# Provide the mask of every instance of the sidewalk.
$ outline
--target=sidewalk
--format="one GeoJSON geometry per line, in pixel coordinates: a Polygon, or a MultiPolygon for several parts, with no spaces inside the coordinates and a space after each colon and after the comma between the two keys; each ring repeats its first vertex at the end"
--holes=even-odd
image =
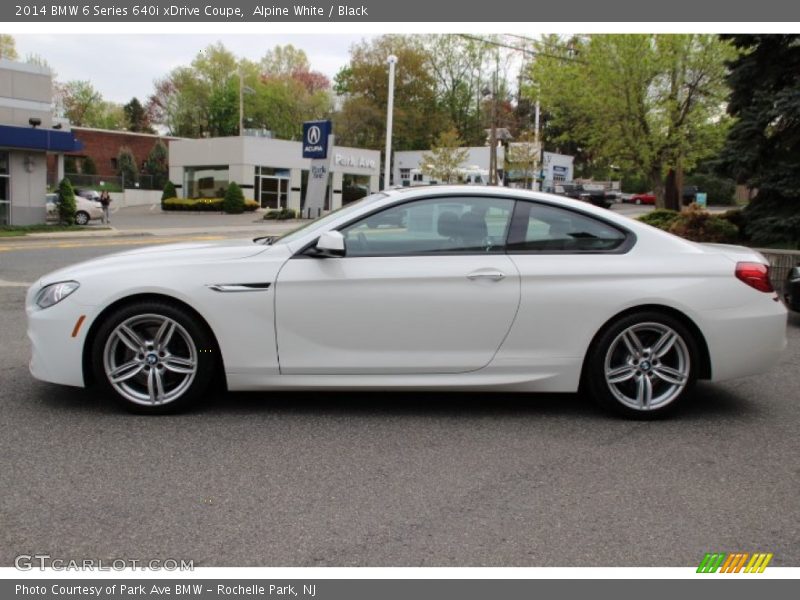
{"type": "Polygon", "coordinates": [[[274,222],[266,221],[262,224],[221,226],[210,225],[206,226],[157,228],[149,229],[119,229],[112,227],[95,231],[88,230],[81,232],[42,232],[32,233],[22,236],[4,239],[17,242],[27,240],[56,239],[116,238],[149,236],[147,237],[166,237],[200,235],[206,234],[213,235],[246,235],[261,236],[280,235],[297,228],[309,221],[293,221],[274,222]]]}

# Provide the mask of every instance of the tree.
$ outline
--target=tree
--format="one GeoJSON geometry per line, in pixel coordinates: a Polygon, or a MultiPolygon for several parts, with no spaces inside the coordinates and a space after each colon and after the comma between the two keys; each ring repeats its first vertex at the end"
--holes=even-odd
{"type": "Polygon", "coordinates": [[[117,171],[119,176],[122,177],[124,186],[132,186],[139,180],[139,172],[136,160],[130,148],[123,145],[119,150],[117,158],[117,171]]]}
{"type": "Polygon", "coordinates": [[[97,175],[97,168],[95,163],[91,156],[85,156],[81,162],[81,170],[82,174],[89,175],[97,175]]]}
{"type": "Polygon", "coordinates": [[[6,59],[14,61],[18,59],[18,54],[16,50],[16,46],[14,36],[7,34],[0,34],[0,59],[6,59]]]}
{"type": "Polygon", "coordinates": [[[529,183],[535,180],[540,158],[540,147],[533,132],[524,132],[519,138],[516,143],[511,143],[506,154],[506,161],[508,165],[507,171],[517,171],[522,173],[525,189],[531,189],[529,183]]]}
{"type": "Polygon", "coordinates": [[[310,71],[305,53],[291,46],[277,47],[269,52],[259,61],[239,60],[221,44],[206,47],[189,66],[177,67],[166,77],[156,82],[155,91],[148,101],[146,111],[151,121],[165,125],[173,135],[192,137],[235,135],[239,133],[239,113],[240,73],[243,86],[244,121],[246,126],[272,130],[274,137],[294,140],[302,135],[302,121],[324,118],[330,113],[332,106],[327,77],[315,71],[310,71]]]}
{"type": "Polygon", "coordinates": [[[69,119],[72,125],[82,127],[92,127],[116,130],[123,129],[125,122],[124,112],[121,106],[104,100],[101,93],[95,89],[89,81],[82,81],[77,80],[55,85],[55,95],[56,103],[65,117],[69,119]]]}
{"type": "Polygon", "coordinates": [[[800,34],[782,35],[725,35],[742,54],[730,62],[728,80],[732,90],[727,112],[736,120],[731,127],[720,159],[719,170],[751,188],[758,188],[757,194],[745,210],[745,234],[755,243],[761,245],[784,245],[800,247],[800,34]]]}
{"type": "Polygon", "coordinates": [[[424,153],[421,158],[421,168],[422,172],[432,178],[445,183],[453,183],[457,178],[459,168],[468,158],[469,152],[467,148],[462,147],[463,143],[454,127],[453,128],[441,133],[438,137],[435,144],[429,153],[424,153]]]}
{"type": "Polygon", "coordinates": [[[171,181],[167,180],[166,184],[164,186],[161,198],[161,203],[162,211],[165,207],[165,201],[169,199],[177,197],[177,193],[176,189],[174,185],[171,181]]]}
{"type": "MultiPolygon", "coordinates": [[[[672,172],[670,179],[679,188],[683,170],[689,169],[701,159],[715,155],[723,142],[727,123],[724,112],[724,102],[727,92],[725,81],[725,61],[735,55],[731,45],[715,36],[694,34],[670,35],[600,35],[572,39],[566,46],[553,38],[544,38],[540,43],[541,52],[534,64],[531,78],[537,85],[525,91],[540,99],[555,126],[562,128],[562,135],[551,143],[571,141],[584,148],[595,162],[627,170],[634,169],[647,176],[656,195],[659,208],[667,206],[665,176],[672,172]]],[[[667,207],[678,208],[679,194],[673,193],[667,207]]]]}
{"type": "Polygon", "coordinates": [[[123,106],[123,110],[128,131],[136,132],[155,133],[150,124],[148,115],[144,108],[136,97],[133,97],[128,103],[123,106]]]}
{"type": "Polygon", "coordinates": [[[145,161],[144,170],[152,179],[150,188],[155,190],[163,188],[167,181],[169,168],[168,163],[168,153],[167,146],[159,139],[154,145],[145,161]]]}
{"type": "Polygon", "coordinates": [[[393,146],[395,150],[428,149],[436,136],[448,125],[440,118],[436,98],[436,88],[428,60],[428,54],[419,36],[386,35],[352,46],[350,63],[339,71],[335,78],[334,88],[337,94],[344,97],[341,111],[334,116],[334,129],[339,143],[381,150],[385,145],[385,122],[388,97],[388,74],[387,57],[393,54],[398,57],[395,82],[393,146]]]}
{"type": "Polygon", "coordinates": [[[244,212],[245,202],[244,196],[242,190],[236,182],[231,182],[228,186],[226,190],[223,202],[223,210],[229,214],[240,214],[244,212]]]}
{"type": "Polygon", "coordinates": [[[75,220],[76,204],[74,190],[69,179],[64,177],[59,184],[58,192],[59,198],[58,210],[59,214],[59,221],[64,224],[74,224],[75,220]]]}

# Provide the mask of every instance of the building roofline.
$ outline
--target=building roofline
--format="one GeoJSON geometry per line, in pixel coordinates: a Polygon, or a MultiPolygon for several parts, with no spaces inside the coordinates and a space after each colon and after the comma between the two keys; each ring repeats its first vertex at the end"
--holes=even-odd
{"type": "Polygon", "coordinates": [[[194,138],[187,138],[167,135],[153,134],[142,132],[136,132],[125,130],[114,130],[71,125],[70,128],[73,131],[84,131],[105,133],[121,135],[131,135],[171,140],[189,140],[194,138]]]}
{"type": "Polygon", "coordinates": [[[52,71],[50,68],[32,63],[23,62],[0,58],[0,69],[6,69],[26,73],[40,75],[44,75],[52,77],[52,71]]]}

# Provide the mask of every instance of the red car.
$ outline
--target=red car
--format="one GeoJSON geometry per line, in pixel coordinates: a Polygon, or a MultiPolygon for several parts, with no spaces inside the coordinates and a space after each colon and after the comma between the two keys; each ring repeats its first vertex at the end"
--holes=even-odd
{"type": "Polygon", "coordinates": [[[653,192],[647,192],[649,193],[638,194],[634,194],[631,196],[629,201],[635,204],[639,205],[644,204],[655,205],[656,201],[656,198],[653,192]]]}

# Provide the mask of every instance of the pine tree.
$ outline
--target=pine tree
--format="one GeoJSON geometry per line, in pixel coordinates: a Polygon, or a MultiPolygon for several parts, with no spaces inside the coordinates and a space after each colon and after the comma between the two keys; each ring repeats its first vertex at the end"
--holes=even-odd
{"type": "Polygon", "coordinates": [[[245,200],[240,187],[235,182],[231,182],[228,186],[223,201],[223,210],[229,214],[240,214],[244,212],[245,200]]]}
{"type": "Polygon", "coordinates": [[[59,214],[59,222],[66,224],[74,224],[75,220],[76,204],[74,190],[69,179],[64,177],[59,184],[58,192],[59,198],[58,210],[59,214]]]}
{"type": "Polygon", "coordinates": [[[800,35],[737,35],[725,36],[743,53],[729,64],[728,82],[732,90],[727,112],[737,119],[729,132],[719,165],[720,170],[759,192],[744,211],[744,232],[754,245],[800,247],[800,35]]]}

